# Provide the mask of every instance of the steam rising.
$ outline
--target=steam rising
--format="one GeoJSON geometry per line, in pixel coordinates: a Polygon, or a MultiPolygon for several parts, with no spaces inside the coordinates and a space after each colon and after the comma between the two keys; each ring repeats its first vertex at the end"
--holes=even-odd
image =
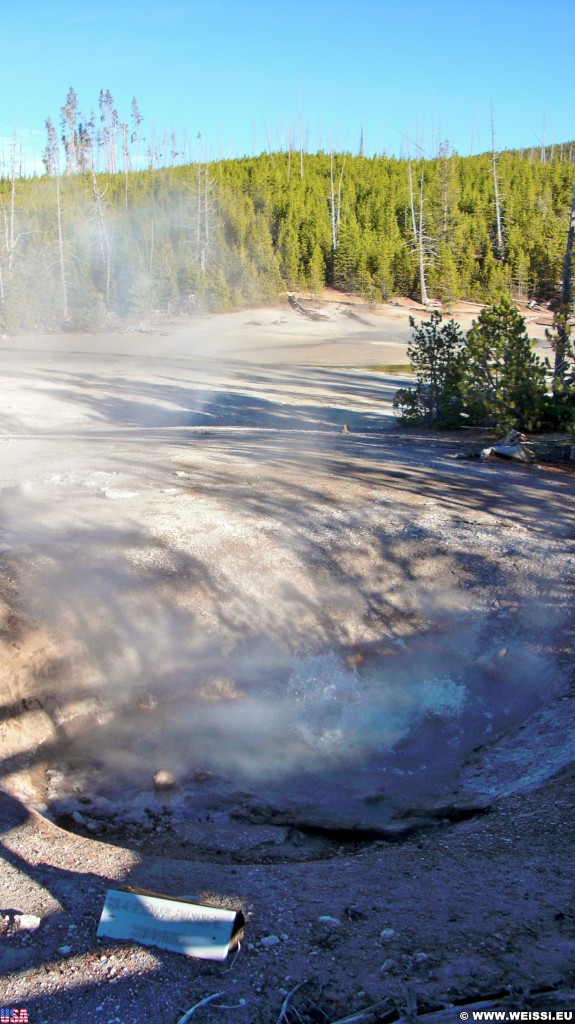
{"type": "MultiPolygon", "coordinates": [[[[559,622],[568,601],[557,583],[543,599],[541,573],[532,574],[533,559],[543,565],[544,543],[517,522],[503,535],[496,514],[475,507],[462,519],[459,505],[434,499],[436,480],[391,441],[358,432],[348,439],[332,428],[344,414],[339,379],[330,398],[312,399],[311,372],[276,371],[265,394],[253,372],[193,365],[182,357],[183,337],[162,360],[111,356],[34,357],[32,367],[14,367],[20,388],[5,444],[3,554],[18,562],[20,610],[32,628],[45,631],[32,669],[22,673],[14,697],[35,695],[43,708],[44,734],[53,761],[65,764],[71,778],[93,795],[126,803],[150,800],[152,774],[159,768],[175,773],[183,800],[232,808],[245,792],[279,806],[301,805],[335,817],[341,814],[376,820],[441,792],[473,748],[517,723],[561,684],[548,627],[559,622]]],[[[359,394],[348,400],[365,429],[373,413],[359,394]]],[[[462,499],[460,466],[439,486],[462,499]]],[[[467,480],[483,486],[484,467],[468,466],[467,480]]],[[[562,577],[549,557],[544,566],[550,582],[562,577]]]]}

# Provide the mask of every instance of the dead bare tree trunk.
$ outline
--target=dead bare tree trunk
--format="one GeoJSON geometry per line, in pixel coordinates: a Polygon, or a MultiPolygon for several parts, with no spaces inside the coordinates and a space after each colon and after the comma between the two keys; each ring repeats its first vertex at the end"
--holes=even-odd
{"type": "Polygon", "coordinates": [[[344,157],[340,174],[338,189],[337,209],[336,222],[337,237],[339,241],[339,237],[341,222],[342,194],[343,178],[346,158],[344,154],[344,157]]]}
{"type": "Polygon", "coordinates": [[[76,174],[78,170],[78,137],[77,124],[79,115],[78,100],[74,89],[71,87],[68,92],[65,105],[61,110],[62,116],[62,139],[64,146],[66,161],[66,169],[68,173],[76,174]]]}
{"type": "Polygon", "coordinates": [[[47,144],[43,159],[47,173],[53,177],[55,181],[57,226],[57,260],[59,267],[61,287],[62,311],[62,318],[66,322],[69,318],[67,284],[65,262],[65,252],[63,230],[60,179],[60,160],[58,140],[52,120],[48,118],[46,122],[47,136],[47,144]]]}
{"type": "Polygon", "coordinates": [[[287,143],[288,150],[287,173],[287,179],[289,183],[291,176],[291,160],[292,154],[294,147],[294,126],[292,121],[288,126],[287,143]]]}
{"type": "Polygon", "coordinates": [[[272,165],[275,169],[275,158],[273,150],[271,134],[268,125],[266,121],[264,121],[264,130],[266,138],[267,148],[268,153],[271,157],[272,165]]]}
{"type": "Polygon", "coordinates": [[[207,263],[207,257],[211,239],[211,200],[210,195],[213,184],[210,180],[208,164],[204,166],[204,186],[203,205],[204,227],[205,257],[204,263],[207,263]]]}
{"type": "Polygon", "coordinates": [[[116,110],[112,109],[110,113],[109,126],[110,155],[111,169],[111,173],[115,174],[118,170],[117,157],[117,137],[119,118],[116,110]]]}
{"type": "Polygon", "coordinates": [[[103,202],[105,191],[99,188],[95,174],[92,170],[93,191],[96,210],[101,257],[105,270],[105,284],[106,308],[108,308],[111,288],[111,243],[104,215],[103,202]]]}
{"type": "Polygon", "coordinates": [[[493,107],[491,107],[491,129],[492,151],[492,161],[494,186],[496,224],[496,235],[497,241],[496,243],[497,257],[502,260],[504,256],[504,245],[502,224],[499,185],[497,171],[497,163],[495,145],[495,137],[493,111],[493,107]]]}
{"type": "Polygon", "coordinates": [[[58,172],[55,177],[56,187],[57,231],[58,229],[58,259],[60,275],[62,303],[62,316],[64,321],[68,321],[69,317],[67,280],[66,275],[62,213],[60,183],[60,176],[58,172]]]}
{"type": "Polygon", "coordinates": [[[420,198],[419,221],[418,253],[419,263],[420,287],[422,304],[428,305],[429,300],[426,288],[424,254],[424,245],[423,241],[424,237],[423,208],[424,204],[423,189],[423,175],[422,173],[420,184],[420,198]]]}
{"type": "Polygon", "coordinates": [[[122,127],[123,162],[125,182],[125,208],[128,209],[128,179],[131,168],[128,143],[128,125],[124,122],[121,127],[122,127]]]}
{"type": "Polygon", "coordinates": [[[303,142],[302,125],[301,91],[300,83],[298,81],[298,110],[299,132],[300,156],[300,178],[304,178],[303,142]]]}
{"type": "Polygon", "coordinates": [[[192,194],[192,215],[190,219],[193,227],[192,260],[199,263],[200,269],[204,274],[207,270],[214,226],[213,219],[214,202],[212,194],[217,182],[210,176],[209,165],[204,160],[201,143],[201,133],[198,133],[199,147],[196,184],[188,186],[192,194]]]}
{"type": "Polygon", "coordinates": [[[9,219],[9,226],[7,234],[8,262],[8,270],[10,274],[13,268],[14,252],[16,244],[15,231],[15,219],[16,167],[16,132],[14,131],[12,143],[11,166],[10,198],[9,219]]]}
{"type": "Polygon", "coordinates": [[[132,100],[131,109],[132,129],[131,142],[136,144],[136,153],[135,168],[137,172],[140,168],[139,157],[139,150],[141,133],[140,131],[142,123],[144,119],[139,110],[136,97],[134,96],[132,100]]]}
{"type": "Polygon", "coordinates": [[[198,167],[197,194],[196,198],[197,204],[196,242],[201,272],[205,272],[206,264],[206,256],[205,247],[203,243],[202,217],[203,203],[202,173],[201,152],[198,167]]]}
{"type": "Polygon", "coordinates": [[[575,235],[575,184],[573,187],[569,227],[563,268],[561,301],[563,305],[569,305],[571,300],[572,294],[571,280],[572,278],[572,258],[575,235]]]}
{"type": "MultiPolygon", "coordinates": [[[[15,249],[20,236],[15,234],[15,208],[16,186],[16,158],[17,140],[16,131],[14,131],[12,140],[10,188],[8,209],[4,204],[0,203],[4,220],[5,238],[3,247],[6,252],[6,268],[10,277],[13,270],[15,249]]],[[[0,263],[0,305],[5,306],[6,294],[2,268],[0,263]]]]}
{"type": "Polygon", "coordinates": [[[414,198],[412,178],[411,162],[408,160],[408,175],[410,195],[410,207],[412,226],[415,242],[418,243],[418,234],[415,213],[414,198]]]}
{"type": "Polygon", "coordinates": [[[148,148],[148,169],[152,171],[154,170],[155,154],[155,126],[151,125],[150,136],[148,148]]]}
{"type": "Polygon", "coordinates": [[[427,292],[425,276],[424,226],[423,209],[424,204],[423,187],[424,178],[422,173],[420,186],[419,226],[416,219],[413,184],[412,179],[411,162],[408,160],[408,174],[410,194],[410,207],[413,233],[418,256],[418,260],[421,301],[423,305],[429,305],[429,298],[427,292]]]}
{"type": "Polygon", "coordinates": [[[332,255],[334,254],[337,247],[336,220],[334,184],[333,159],[333,153],[330,153],[330,210],[331,224],[332,246],[332,255]]]}
{"type": "Polygon", "coordinates": [[[338,245],[341,221],[342,190],[345,165],[345,155],[340,172],[337,195],[337,200],[335,194],[333,150],[330,154],[330,211],[332,242],[332,256],[334,256],[338,245]]]}
{"type": "Polygon", "coordinates": [[[569,359],[572,354],[570,335],[569,317],[572,312],[573,301],[572,288],[572,267],[573,249],[575,237],[575,184],[573,188],[568,233],[563,265],[561,295],[561,303],[559,309],[555,311],[554,318],[555,333],[550,336],[555,352],[553,379],[553,391],[555,395],[564,392],[569,363],[569,359]]]}

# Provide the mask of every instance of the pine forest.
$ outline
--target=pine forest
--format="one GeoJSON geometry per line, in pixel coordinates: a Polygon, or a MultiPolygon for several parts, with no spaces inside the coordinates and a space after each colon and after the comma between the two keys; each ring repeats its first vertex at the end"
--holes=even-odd
{"type": "Polygon", "coordinates": [[[194,161],[176,152],[176,139],[166,140],[163,152],[144,142],[136,99],[133,103],[130,128],[117,117],[110,94],[101,93],[99,123],[81,124],[75,93],[70,89],[59,130],[49,118],[43,175],[26,176],[19,172],[17,135],[5,161],[0,186],[2,241],[0,245],[0,328],[5,334],[51,329],[102,330],[115,318],[143,318],[158,310],[172,314],[199,309],[214,311],[277,301],[282,293],[297,291],[316,293],[326,285],[362,294],[369,302],[385,301],[398,294],[449,305],[462,297],[484,303],[505,292],[519,299],[545,302],[556,298],[560,286],[575,176],[575,144],[461,157],[443,142],[432,159],[356,155],[331,152],[305,153],[292,147],[249,158],[210,160],[202,157],[202,141],[198,136],[194,161]]]}

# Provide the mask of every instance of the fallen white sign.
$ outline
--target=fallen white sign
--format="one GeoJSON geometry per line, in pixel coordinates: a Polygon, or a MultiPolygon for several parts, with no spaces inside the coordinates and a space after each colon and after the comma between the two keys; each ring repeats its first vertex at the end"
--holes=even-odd
{"type": "Polygon", "coordinates": [[[139,943],[203,959],[224,960],[232,947],[237,945],[245,920],[241,911],[216,908],[131,887],[108,890],[97,933],[98,937],[133,940],[139,943]]]}

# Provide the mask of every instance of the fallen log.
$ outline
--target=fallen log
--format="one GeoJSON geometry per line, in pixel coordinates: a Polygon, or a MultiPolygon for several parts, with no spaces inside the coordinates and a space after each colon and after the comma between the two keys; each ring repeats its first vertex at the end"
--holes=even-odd
{"type": "Polygon", "coordinates": [[[295,295],[289,293],[287,297],[290,305],[299,313],[309,319],[316,321],[326,319],[326,317],[315,311],[307,309],[300,304],[295,295]]]}
{"type": "Polygon", "coordinates": [[[534,460],[535,456],[532,450],[526,447],[527,438],[522,434],[515,430],[511,430],[503,440],[493,445],[482,450],[479,457],[484,460],[494,456],[525,462],[530,462],[534,460]]]}

